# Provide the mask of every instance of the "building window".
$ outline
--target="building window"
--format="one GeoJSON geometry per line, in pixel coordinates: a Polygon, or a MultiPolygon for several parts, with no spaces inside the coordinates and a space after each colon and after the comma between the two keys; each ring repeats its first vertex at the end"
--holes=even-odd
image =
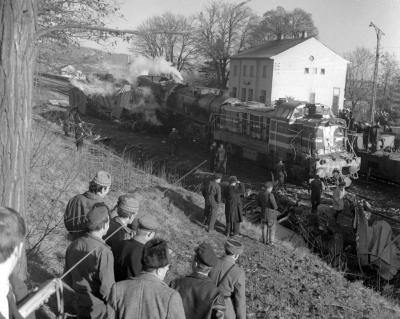
{"type": "Polygon", "coordinates": [[[317,74],[318,73],[317,68],[313,68],[313,74],[317,74]]]}
{"type": "Polygon", "coordinates": [[[265,64],[263,67],[262,73],[262,77],[265,78],[267,77],[267,67],[265,64]]]}
{"type": "Polygon", "coordinates": [[[305,74],[309,74],[309,68],[305,68],[304,71],[305,74]]]}
{"type": "Polygon", "coordinates": [[[233,75],[236,76],[237,76],[237,74],[238,66],[236,65],[234,65],[233,71],[233,75]]]}
{"type": "Polygon", "coordinates": [[[310,93],[309,98],[309,103],[310,103],[314,104],[315,102],[315,96],[316,96],[315,92],[311,92],[313,93],[310,93]]]}
{"type": "Polygon", "coordinates": [[[253,77],[254,75],[254,67],[252,64],[250,67],[250,77],[253,77]]]}
{"type": "Polygon", "coordinates": [[[265,103],[266,101],[266,94],[267,94],[266,90],[261,90],[260,101],[260,102],[265,103]]]}
{"type": "Polygon", "coordinates": [[[235,87],[232,88],[231,96],[235,98],[237,97],[237,88],[235,87]]]}
{"type": "Polygon", "coordinates": [[[246,88],[242,88],[241,93],[241,98],[244,102],[246,99],[246,88]]]}
{"type": "Polygon", "coordinates": [[[245,64],[243,67],[243,75],[244,77],[247,76],[247,67],[245,64]]]}
{"type": "Polygon", "coordinates": [[[248,100],[251,101],[253,100],[253,89],[249,89],[248,92],[248,100]]]}
{"type": "Polygon", "coordinates": [[[333,88],[333,94],[332,109],[333,113],[338,114],[339,106],[339,100],[340,92],[340,88],[333,88]]]}
{"type": "Polygon", "coordinates": [[[320,73],[321,75],[325,75],[325,68],[321,68],[320,73]]]}

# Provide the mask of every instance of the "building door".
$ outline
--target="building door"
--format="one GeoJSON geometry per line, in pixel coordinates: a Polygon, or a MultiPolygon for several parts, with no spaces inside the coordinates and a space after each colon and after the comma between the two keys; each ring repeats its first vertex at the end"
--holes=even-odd
{"type": "Polygon", "coordinates": [[[241,99],[242,101],[246,101],[246,88],[242,88],[241,91],[241,99]]]}
{"type": "Polygon", "coordinates": [[[334,114],[338,114],[339,108],[339,104],[340,88],[333,88],[333,95],[332,106],[332,110],[334,114]]]}
{"type": "Polygon", "coordinates": [[[309,98],[309,103],[310,103],[314,104],[315,102],[315,96],[316,96],[315,92],[311,92],[313,93],[310,93],[309,98]]]}
{"type": "Polygon", "coordinates": [[[253,101],[253,89],[249,89],[248,92],[248,99],[249,101],[253,101]]]}

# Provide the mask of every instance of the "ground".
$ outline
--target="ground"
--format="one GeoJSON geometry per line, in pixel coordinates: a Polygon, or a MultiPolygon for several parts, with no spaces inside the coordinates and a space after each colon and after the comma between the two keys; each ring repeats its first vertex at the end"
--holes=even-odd
{"type": "MultiPolygon", "coordinates": [[[[113,175],[112,189],[106,201],[110,208],[114,206],[119,195],[128,192],[138,191],[143,198],[139,215],[150,214],[156,218],[160,226],[158,236],[167,239],[174,253],[171,270],[166,280],[187,274],[190,270],[190,263],[194,248],[203,241],[209,242],[221,256],[225,239],[222,233],[224,219],[221,213],[219,219],[218,232],[210,235],[199,225],[202,218],[203,199],[199,194],[169,183],[165,180],[166,174],[161,174],[162,178],[149,174],[154,171],[149,164],[135,165],[130,160],[121,158],[118,154],[117,147],[105,147],[88,143],[82,153],[76,152],[73,139],[62,136],[61,127],[36,114],[33,135],[33,149],[29,190],[28,227],[27,241],[30,279],[33,285],[63,273],[64,255],[69,242],[62,220],[64,209],[69,198],[86,190],[90,179],[98,169],[105,169],[113,175]]],[[[377,293],[364,287],[360,282],[350,282],[344,278],[343,274],[331,268],[324,262],[304,248],[295,248],[289,244],[282,242],[273,247],[263,245],[257,241],[252,229],[246,229],[242,241],[246,248],[239,261],[246,273],[246,293],[248,318],[399,318],[400,308],[377,293]]],[[[159,152],[165,152],[166,146],[159,137],[149,137],[145,140],[141,134],[122,135],[120,129],[115,128],[101,134],[112,133],[115,141],[119,141],[121,137],[132,144],[136,144],[140,140],[144,147],[152,143],[159,143],[159,152]]],[[[202,161],[194,152],[181,160],[189,160],[185,168],[202,161]]],[[[47,311],[42,311],[41,317],[45,318],[53,316],[47,311]]],[[[166,165],[175,162],[167,159],[166,165]]],[[[190,153],[190,149],[183,152],[190,153]]]]}

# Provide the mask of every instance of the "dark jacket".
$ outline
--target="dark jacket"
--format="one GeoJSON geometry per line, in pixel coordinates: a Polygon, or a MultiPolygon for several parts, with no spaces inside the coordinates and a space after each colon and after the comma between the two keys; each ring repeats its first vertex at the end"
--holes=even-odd
{"type": "Polygon", "coordinates": [[[119,228],[121,228],[105,242],[109,245],[115,257],[115,255],[119,249],[119,248],[122,244],[123,241],[128,240],[132,238],[134,233],[131,229],[126,226],[121,222],[120,217],[118,217],[118,216],[111,219],[109,229],[107,233],[104,237],[105,238],[109,237],[112,234],[119,228]]]}
{"type": "Polygon", "coordinates": [[[219,162],[226,162],[227,160],[227,153],[224,147],[223,149],[219,148],[218,148],[216,151],[216,161],[219,162]]]}
{"type": "Polygon", "coordinates": [[[141,261],[143,250],[144,245],[136,240],[134,239],[130,239],[121,243],[120,247],[120,251],[115,255],[115,275],[116,281],[120,281],[128,279],[130,277],[138,277],[142,270],[142,265],[141,261]]]}
{"type": "Polygon", "coordinates": [[[242,190],[241,187],[229,185],[229,186],[224,189],[224,193],[223,197],[225,202],[225,214],[231,216],[231,220],[233,223],[242,222],[243,220],[243,211],[241,199],[242,190]]]}
{"type": "Polygon", "coordinates": [[[77,195],[70,200],[67,205],[64,216],[64,223],[66,228],[70,233],[74,233],[85,232],[85,218],[87,214],[96,203],[103,202],[103,199],[98,195],[94,194],[90,192],[84,192],[86,193],[77,195]]]}
{"type": "Polygon", "coordinates": [[[203,195],[205,199],[205,203],[208,205],[215,206],[219,203],[221,203],[221,189],[220,185],[217,182],[213,181],[209,181],[211,182],[207,183],[203,192],[203,195]]]}
{"type": "Polygon", "coordinates": [[[245,273],[237,264],[236,266],[234,259],[229,256],[225,256],[220,258],[218,263],[211,271],[209,275],[213,282],[217,285],[225,299],[226,306],[225,319],[246,319],[246,307],[245,284],[245,273]],[[229,269],[229,272],[224,279],[223,277],[229,269]]]}
{"type": "MultiPolygon", "coordinates": [[[[9,319],[22,319],[23,317],[19,314],[14,293],[13,292],[11,288],[7,296],[9,309],[9,318],[6,318],[9,319]]],[[[0,319],[6,319],[2,314],[0,314],[0,319]]]]}
{"type": "Polygon", "coordinates": [[[71,243],[66,252],[65,263],[65,271],[69,270],[76,263],[89,252],[93,252],[89,256],[78,265],[65,279],[66,283],[72,287],[76,293],[76,298],[79,314],[90,315],[91,318],[107,318],[107,310],[106,303],[109,297],[111,287],[114,283],[114,268],[113,270],[114,261],[111,249],[100,239],[96,238],[89,234],[77,239],[71,243]]]}
{"type": "Polygon", "coordinates": [[[119,282],[113,285],[110,296],[109,302],[115,311],[115,319],[185,319],[185,315],[181,297],[178,292],[168,287],[169,286],[154,275],[150,273],[142,273],[139,277],[133,278],[119,282]]]}
{"type": "Polygon", "coordinates": [[[170,285],[170,287],[178,291],[181,296],[186,317],[192,319],[211,319],[218,318],[217,313],[219,312],[223,314],[225,310],[225,304],[223,296],[220,294],[219,290],[213,281],[209,277],[195,272],[188,276],[178,279],[173,280],[170,285]]]}
{"type": "Polygon", "coordinates": [[[261,208],[261,215],[262,221],[268,221],[275,220],[277,215],[276,211],[277,211],[278,208],[274,195],[264,190],[259,193],[258,198],[258,204],[261,208]]]}
{"type": "Polygon", "coordinates": [[[310,184],[311,194],[311,199],[314,200],[320,200],[324,187],[322,182],[319,178],[315,178],[310,184]]]}

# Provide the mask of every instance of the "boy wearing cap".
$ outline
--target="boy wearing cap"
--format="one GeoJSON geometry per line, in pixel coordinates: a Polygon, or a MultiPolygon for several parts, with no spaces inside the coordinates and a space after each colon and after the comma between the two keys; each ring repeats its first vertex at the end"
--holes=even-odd
{"type": "Polygon", "coordinates": [[[185,315],[181,297],[178,292],[172,289],[163,281],[170,266],[170,259],[168,245],[163,239],[152,239],[145,244],[142,257],[143,271],[138,277],[128,279],[114,284],[111,291],[109,302],[115,311],[115,318],[120,319],[145,319],[149,318],[156,319],[185,319],[185,315]]]}
{"type": "Polygon", "coordinates": [[[229,179],[229,185],[224,191],[225,208],[226,228],[226,236],[234,236],[240,234],[240,224],[243,220],[242,211],[241,195],[243,191],[243,188],[238,186],[239,182],[235,176],[231,176],[229,179]]]}
{"type": "Polygon", "coordinates": [[[205,205],[204,214],[205,216],[204,225],[207,226],[207,231],[209,232],[214,230],[214,226],[217,218],[218,206],[221,202],[221,189],[220,185],[221,179],[221,174],[217,174],[213,176],[213,180],[208,183],[203,191],[203,195],[205,200],[205,205]]]}
{"type": "Polygon", "coordinates": [[[119,252],[115,256],[115,275],[116,281],[120,281],[128,279],[130,277],[138,277],[142,270],[142,265],[141,261],[144,245],[149,241],[154,238],[158,226],[155,220],[150,216],[145,216],[140,218],[139,217],[137,233],[133,239],[132,239],[121,242],[119,252]]]}
{"type": "Polygon", "coordinates": [[[215,267],[211,270],[209,275],[212,280],[217,286],[224,297],[226,306],[224,319],[246,319],[246,307],[245,284],[245,275],[244,270],[235,263],[243,251],[243,246],[237,239],[229,238],[225,244],[225,256],[221,257],[215,267]]]}
{"type": "Polygon", "coordinates": [[[273,183],[269,181],[265,185],[265,190],[261,191],[258,196],[258,204],[261,208],[262,237],[263,244],[272,244],[275,240],[275,236],[277,224],[277,211],[278,207],[274,196],[272,192],[273,188],[273,183]]]}
{"type": "Polygon", "coordinates": [[[85,234],[85,218],[87,214],[92,208],[95,203],[104,203],[104,198],[109,192],[111,184],[111,175],[104,171],[99,171],[90,183],[88,191],[82,194],[77,195],[68,201],[64,216],[64,223],[66,228],[71,235],[73,239],[75,239],[85,234]]]}
{"type": "Polygon", "coordinates": [[[197,319],[211,319],[223,317],[225,310],[225,304],[224,299],[216,285],[208,276],[211,270],[217,263],[218,259],[210,244],[202,243],[195,250],[192,266],[193,272],[192,274],[182,278],[173,280],[170,285],[170,287],[178,291],[181,295],[185,312],[186,318],[197,319]]]}
{"type": "Polygon", "coordinates": [[[139,201],[138,197],[134,193],[129,195],[123,195],[119,197],[117,207],[117,216],[113,217],[110,222],[110,226],[108,231],[104,238],[106,238],[112,235],[106,242],[111,248],[114,255],[114,259],[116,260],[117,256],[120,252],[120,248],[123,241],[128,240],[132,238],[134,234],[132,229],[127,226],[133,223],[134,218],[137,216],[139,209],[139,201]]]}
{"type": "Polygon", "coordinates": [[[71,268],[82,258],[90,252],[90,255],[86,258],[66,276],[65,282],[74,289],[79,319],[105,319],[110,317],[107,310],[107,303],[112,285],[114,284],[114,261],[112,252],[108,245],[106,245],[102,238],[107,233],[109,226],[109,210],[103,203],[96,203],[86,216],[87,221],[86,225],[87,229],[86,235],[77,239],[71,243],[66,252],[65,261],[65,272],[71,268]]]}

